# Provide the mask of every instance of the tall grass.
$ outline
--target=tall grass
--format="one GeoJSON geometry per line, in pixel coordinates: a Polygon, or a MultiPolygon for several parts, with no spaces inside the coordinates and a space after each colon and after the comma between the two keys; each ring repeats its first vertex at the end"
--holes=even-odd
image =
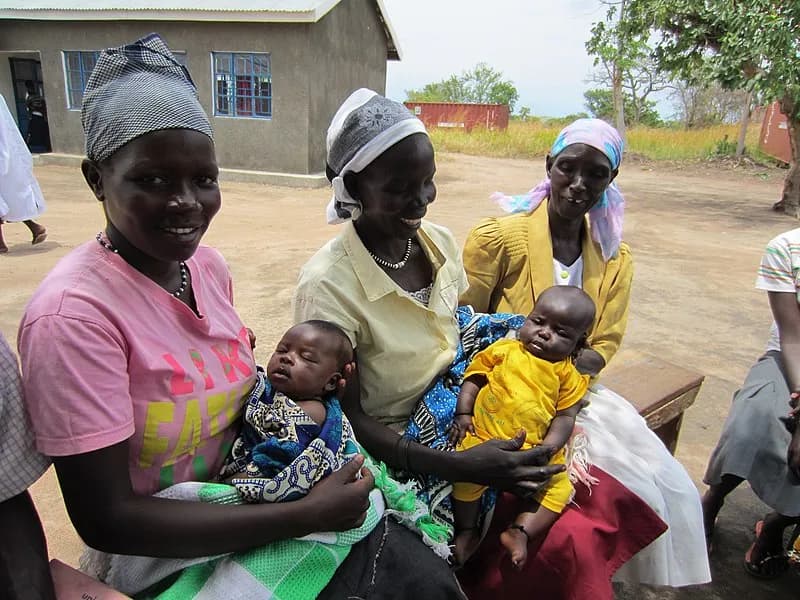
{"type": "MultiPolygon", "coordinates": [[[[477,128],[468,133],[461,129],[433,128],[430,133],[435,147],[439,151],[508,158],[531,158],[545,156],[563,125],[534,120],[529,122],[512,121],[506,131],[493,131],[477,128]]],[[[667,127],[661,128],[637,127],[627,130],[627,152],[634,153],[653,160],[681,160],[702,159],[714,154],[719,143],[726,138],[735,145],[738,134],[738,125],[719,125],[705,128],[688,130],[667,127]]],[[[752,123],[748,131],[747,140],[748,152],[754,152],[757,147],[760,128],[759,123],[752,123]]]]}

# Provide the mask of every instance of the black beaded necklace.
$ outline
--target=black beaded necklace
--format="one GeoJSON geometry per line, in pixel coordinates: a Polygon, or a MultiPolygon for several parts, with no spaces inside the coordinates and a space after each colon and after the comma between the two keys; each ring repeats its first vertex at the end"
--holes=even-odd
{"type": "MultiPolygon", "coordinates": [[[[188,286],[188,275],[189,277],[188,269],[184,260],[179,262],[180,269],[181,283],[178,289],[174,292],[170,292],[174,297],[179,298],[186,290],[188,286]]],[[[119,254],[119,250],[112,245],[111,242],[103,237],[102,232],[98,232],[96,239],[101,246],[113,253],[119,254]]]]}
{"type": "Polygon", "coordinates": [[[394,270],[399,270],[405,266],[410,256],[412,248],[412,240],[410,237],[407,241],[407,245],[405,253],[402,259],[398,262],[392,263],[375,255],[372,251],[368,251],[373,260],[380,265],[386,268],[394,270]]]}

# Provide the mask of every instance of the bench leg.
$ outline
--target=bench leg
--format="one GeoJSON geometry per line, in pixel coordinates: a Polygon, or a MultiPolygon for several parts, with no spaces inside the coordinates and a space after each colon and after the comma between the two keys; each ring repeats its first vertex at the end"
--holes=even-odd
{"type": "Polygon", "coordinates": [[[677,447],[678,439],[683,417],[683,412],[676,417],[653,431],[661,440],[667,448],[670,453],[674,455],[677,447]]]}

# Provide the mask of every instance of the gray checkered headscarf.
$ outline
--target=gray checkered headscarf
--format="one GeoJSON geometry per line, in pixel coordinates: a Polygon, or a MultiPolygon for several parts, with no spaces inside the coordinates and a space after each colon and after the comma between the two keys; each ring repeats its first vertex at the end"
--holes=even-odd
{"type": "Polygon", "coordinates": [[[95,161],[105,160],[127,143],[149,132],[167,129],[190,129],[204,134],[213,140],[212,129],[207,116],[199,102],[194,84],[185,68],[177,62],[165,43],[158,34],[151,34],[128,45],[105,50],[101,53],[88,81],[83,98],[81,119],[86,137],[86,153],[88,158],[95,161]]]}
{"type": "Polygon", "coordinates": [[[349,219],[357,219],[360,213],[360,203],[351,197],[344,184],[344,174],[360,172],[391,147],[407,137],[416,133],[427,133],[423,123],[412,114],[404,105],[386,98],[369,89],[361,88],[350,95],[336,112],[327,133],[327,161],[329,169],[337,175],[331,182],[335,193],[327,208],[327,221],[331,224],[341,223],[349,219]]]}

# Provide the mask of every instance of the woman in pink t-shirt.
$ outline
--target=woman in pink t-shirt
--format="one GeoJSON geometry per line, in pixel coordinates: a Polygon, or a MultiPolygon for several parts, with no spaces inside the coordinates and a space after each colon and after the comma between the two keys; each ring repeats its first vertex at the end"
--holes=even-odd
{"type": "MultiPolygon", "coordinates": [[[[190,78],[158,36],[151,35],[129,46],[103,51],[89,80],[83,102],[82,119],[87,139],[82,174],[106,214],[106,229],[62,259],[36,291],[25,312],[18,335],[26,396],[39,450],[53,459],[68,512],[80,536],[91,547],[110,554],[187,559],[249,550],[277,540],[300,537],[315,531],[345,531],[363,523],[374,479],[366,471],[357,479],[364,457],[358,457],[316,485],[305,498],[284,504],[226,505],[155,497],[151,494],[185,481],[207,481],[217,474],[236,434],[243,402],[255,380],[256,368],[247,331],[233,307],[231,279],[226,263],[216,251],[198,244],[221,205],[211,128],[190,78]]],[[[376,548],[399,566],[414,559],[415,552],[391,551],[390,544],[382,545],[388,525],[368,535],[366,551],[352,551],[346,563],[359,560],[348,572],[372,574],[376,548]]],[[[444,586],[428,598],[457,597],[444,586]]],[[[421,571],[422,588],[437,580],[421,571]]],[[[409,562],[404,571],[418,574],[409,562]]]]}

